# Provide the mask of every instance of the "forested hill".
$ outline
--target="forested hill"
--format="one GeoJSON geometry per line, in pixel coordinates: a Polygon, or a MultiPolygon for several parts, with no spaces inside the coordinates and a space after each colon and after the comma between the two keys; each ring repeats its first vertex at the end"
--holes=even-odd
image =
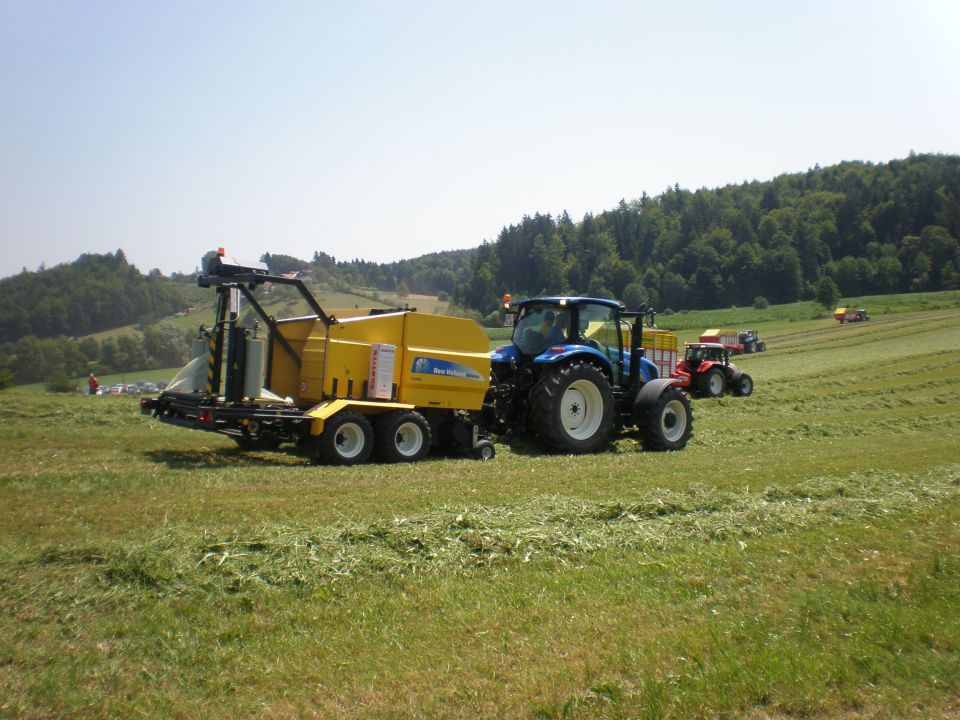
{"type": "MultiPolygon", "coordinates": [[[[308,260],[268,252],[262,258],[274,273],[311,270],[318,282],[343,290],[363,287],[405,293],[446,294],[462,306],[486,315],[497,308],[504,291],[516,296],[565,293],[617,298],[633,307],[643,299],[661,311],[751,305],[760,295],[773,304],[814,297],[817,284],[830,277],[844,296],[958,288],[960,280],[960,156],[917,155],[883,164],[851,162],[718,189],[690,191],[675,187],[658,196],[620,202],[614,209],[575,222],[564,212],[558,217],[536,214],[503,229],[497,240],[473,249],[440,252],[391,263],[339,260],[319,250],[308,260]]],[[[144,276],[119,252],[105,255],[87,254],[72,263],[0,280],[0,343],[11,343],[28,334],[38,337],[79,336],[128,324],[149,322],[183,309],[183,284],[154,271],[144,276]]]]}
{"type": "Polygon", "coordinates": [[[265,253],[260,259],[265,262],[273,273],[283,273],[306,269],[311,270],[318,281],[339,289],[348,290],[362,288],[436,295],[443,293],[452,296],[457,286],[466,283],[477,249],[465,249],[431,253],[412,259],[407,259],[389,263],[379,263],[357,259],[348,261],[339,260],[321,251],[315,251],[310,263],[288,255],[265,253]]]}
{"type": "Polygon", "coordinates": [[[459,286],[455,298],[464,305],[484,313],[492,311],[505,291],[517,296],[559,292],[618,298],[632,304],[643,298],[659,309],[689,309],[751,305],[759,295],[776,304],[813,297],[817,284],[829,276],[845,296],[957,288],[960,284],[960,156],[912,155],[906,159],[877,165],[855,162],[711,190],[688,191],[675,187],[654,198],[644,196],[575,224],[567,215],[524,217],[520,224],[504,228],[496,241],[479,247],[467,282],[459,286]]]}
{"type": "Polygon", "coordinates": [[[183,309],[183,302],[176,286],[157,271],[145,276],[128,263],[122,251],[111,254],[83,254],[74,262],[35,272],[26,271],[0,281],[0,342],[13,342],[26,335],[47,338],[60,335],[80,336],[137,322],[151,321],[183,309]]]}

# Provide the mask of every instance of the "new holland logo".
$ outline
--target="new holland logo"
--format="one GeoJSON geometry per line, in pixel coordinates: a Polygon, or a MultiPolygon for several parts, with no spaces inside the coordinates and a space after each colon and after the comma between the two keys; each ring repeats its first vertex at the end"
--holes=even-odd
{"type": "Polygon", "coordinates": [[[412,373],[417,374],[432,375],[484,382],[484,378],[475,370],[467,366],[453,362],[423,357],[415,357],[412,366],[412,373]]]}

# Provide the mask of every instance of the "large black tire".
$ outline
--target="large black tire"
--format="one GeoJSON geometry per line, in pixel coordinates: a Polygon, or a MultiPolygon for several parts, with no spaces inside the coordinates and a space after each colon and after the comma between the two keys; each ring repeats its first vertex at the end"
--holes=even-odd
{"type": "Polygon", "coordinates": [[[380,416],[375,423],[374,454],[379,461],[392,463],[413,462],[424,459],[429,453],[431,445],[431,430],[429,424],[421,414],[415,411],[392,411],[380,416]]]}
{"type": "Polygon", "coordinates": [[[692,433],[693,419],[691,404],[688,395],[675,387],[667,387],[661,394],[655,403],[645,406],[637,405],[636,416],[642,443],[645,449],[651,451],[669,451],[682,450],[686,445],[692,433]]]}
{"type": "Polygon", "coordinates": [[[746,373],[742,373],[735,381],[733,384],[733,391],[736,396],[747,397],[753,393],[754,385],[751,376],[746,373]]]}
{"type": "Polygon", "coordinates": [[[534,387],[530,395],[529,418],[531,427],[548,445],[557,450],[574,453],[586,453],[599,451],[607,443],[613,423],[614,405],[612,390],[603,372],[593,365],[583,362],[574,362],[547,373],[534,387]]]}
{"type": "Polygon", "coordinates": [[[761,341],[757,343],[757,352],[762,352],[766,350],[765,342],[761,341]]]}
{"type": "Polygon", "coordinates": [[[718,367],[713,367],[698,378],[698,390],[699,394],[705,397],[720,397],[724,395],[726,388],[726,379],[722,370],[718,367]]]}
{"type": "Polygon", "coordinates": [[[373,433],[371,425],[365,416],[354,411],[343,410],[326,420],[322,434],[318,437],[318,461],[325,464],[338,465],[352,465],[362,463],[369,459],[373,446],[373,433]]]}

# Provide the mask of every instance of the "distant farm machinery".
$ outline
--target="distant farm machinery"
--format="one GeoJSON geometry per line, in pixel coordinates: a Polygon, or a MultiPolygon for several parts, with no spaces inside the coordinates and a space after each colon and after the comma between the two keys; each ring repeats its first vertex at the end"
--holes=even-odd
{"type": "Polygon", "coordinates": [[[840,324],[866,321],[870,320],[870,316],[864,309],[851,307],[839,307],[834,310],[833,317],[841,323],[840,324]]]}
{"type": "Polygon", "coordinates": [[[687,343],[684,358],[678,364],[674,376],[678,381],[679,386],[690,390],[694,394],[704,397],[720,397],[730,390],[735,396],[745,397],[751,395],[754,389],[754,384],[751,376],[735,366],[730,360],[731,351],[721,343],[687,343]]]}
{"type": "Polygon", "coordinates": [[[766,350],[766,343],[759,336],[756,330],[708,329],[699,336],[699,343],[719,343],[729,350],[732,355],[762,352],[766,350]]]}

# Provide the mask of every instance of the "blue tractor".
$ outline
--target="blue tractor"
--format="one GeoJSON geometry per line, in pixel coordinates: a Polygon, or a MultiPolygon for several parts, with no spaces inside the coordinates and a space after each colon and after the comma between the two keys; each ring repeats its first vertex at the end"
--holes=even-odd
{"type": "Polygon", "coordinates": [[[487,421],[495,430],[530,431],[555,450],[571,453],[595,452],[605,447],[614,433],[636,431],[647,450],[679,450],[685,447],[692,431],[692,411],[688,396],[669,378],[660,378],[656,365],[644,356],[642,337],[644,316],[653,318],[653,311],[629,311],[617,301],[582,297],[551,297],[527,299],[512,304],[506,295],[503,309],[515,320],[511,343],[492,352],[492,381],[486,404],[487,421]]]}
{"type": "Polygon", "coordinates": [[[746,354],[765,351],[766,347],[765,342],[760,339],[756,330],[749,329],[739,331],[738,336],[739,343],[742,347],[742,352],[746,354]]]}

